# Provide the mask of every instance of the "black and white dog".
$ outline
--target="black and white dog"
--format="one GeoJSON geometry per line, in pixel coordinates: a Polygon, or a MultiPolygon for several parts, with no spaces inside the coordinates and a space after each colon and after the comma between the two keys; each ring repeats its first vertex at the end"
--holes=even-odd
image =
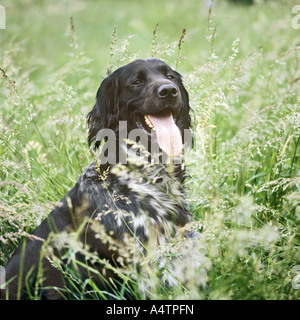
{"type": "MultiPolygon", "coordinates": [[[[87,121],[89,132],[88,143],[101,150],[95,161],[86,168],[75,185],[33,233],[33,239],[26,240],[26,251],[22,245],[18,248],[5,267],[7,281],[11,280],[7,286],[6,291],[2,290],[2,299],[6,296],[16,300],[18,288],[21,284],[21,298],[25,299],[30,285],[34,286],[38,263],[42,263],[43,279],[42,299],[61,299],[59,292],[48,287],[64,288],[66,284],[62,275],[40,252],[43,244],[38,238],[47,239],[50,233],[58,234],[63,231],[72,231],[85,219],[89,219],[100,224],[105,232],[122,244],[125,237],[132,237],[136,240],[137,250],[141,252],[146,248],[148,242],[153,238],[160,243],[163,239],[174,236],[178,228],[184,226],[192,219],[186,208],[183,194],[184,166],[182,162],[167,164],[163,163],[162,159],[178,159],[183,152],[185,132],[189,132],[191,119],[188,94],[183,85],[181,75],[159,59],[140,59],[118,69],[103,80],[97,93],[95,106],[87,116],[87,121]],[[136,160],[141,153],[142,147],[148,152],[142,161],[128,161],[129,154],[136,160]],[[129,140],[134,140],[142,145],[137,151],[129,140]],[[31,276],[26,278],[29,271],[31,276]],[[17,278],[22,274],[22,279],[17,278]]],[[[115,265],[120,251],[112,249],[97,233],[88,222],[82,231],[81,240],[88,249],[115,265]]],[[[107,279],[115,277],[114,272],[105,270],[102,276],[107,279]]],[[[82,268],[82,277],[88,277],[88,273],[82,268]]],[[[58,248],[54,253],[59,256],[58,248]]],[[[98,266],[101,273],[103,267],[98,266]]]]}

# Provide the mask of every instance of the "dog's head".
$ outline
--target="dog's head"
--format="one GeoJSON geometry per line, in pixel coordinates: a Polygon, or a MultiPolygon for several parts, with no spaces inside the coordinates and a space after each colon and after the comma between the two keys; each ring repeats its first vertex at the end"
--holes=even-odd
{"type": "Polygon", "coordinates": [[[127,132],[136,129],[141,129],[150,136],[152,131],[155,130],[160,148],[170,155],[173,155],[181,151],[184,135],[184,130],[189,129],[191,120],[189,112],[190,111],[188,94],[182,83],[182,78],[180,74],[172,69],[163,61],[156,59],[140,59],[118,69],[103,80],[97,93],[95,106],[88,115],[87,119],[89,131],[88,141],[90,145],[93,142],[96,149],[100,142],[97,138],[98,132],[103,129],[110,129],[117,133],[119,132],[119,125],[120,121],[127,121],[127,132]]]}

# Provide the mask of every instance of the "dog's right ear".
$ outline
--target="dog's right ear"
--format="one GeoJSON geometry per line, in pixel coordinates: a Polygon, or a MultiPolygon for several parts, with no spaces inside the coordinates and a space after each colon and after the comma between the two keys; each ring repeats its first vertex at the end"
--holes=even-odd
{"type": "Polygon", "coordinates": [[[93,142],[96,150],[100,145],[100,141],[97,141],[97,134],[100,130],[105,128],[114,130],[117,128],[119,116],[119,102],[118,85],[118,81],[117,70],[104,79],[99,88],[96,97],[96,102],[94,107],[87,116],[88,136],[88,143],[90,146],[93,142]]]}

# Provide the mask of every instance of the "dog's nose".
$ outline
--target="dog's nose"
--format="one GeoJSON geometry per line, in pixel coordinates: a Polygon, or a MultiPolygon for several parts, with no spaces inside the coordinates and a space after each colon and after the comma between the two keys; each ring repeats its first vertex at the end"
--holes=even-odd
{"type": "Polygon", "coordinates": [[[163,84],[159,86],[158,90],[158,94],[160,98],[169,98],[176,97],[178,94],[177,88],[172,84],[163,84]]]}

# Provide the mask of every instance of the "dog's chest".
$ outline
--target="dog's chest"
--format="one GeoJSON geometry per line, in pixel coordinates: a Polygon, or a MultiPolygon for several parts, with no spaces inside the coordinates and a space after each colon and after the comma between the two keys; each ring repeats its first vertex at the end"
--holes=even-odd
{"type": "MultiPolygon", "coordinates": [[[[115,238],[122,240],[125,234],[135,237],[144,243],[154,239],[160,243],[175,233],[177,229],[177,216],[182,209],[183,200],[180,183],[163,169],[146,171],[129,170],[123,167],[98,175],[97,180],[93,179],[92,187],[90,181],[87,187],[82,179],[81,186],[83,190],[85,185],[89,191],[90,202],[96,212],[93,216],[105,226],[107,233],[113,234],[115,238]]],[[[91,167],[84,173],[85,177],[90,176],[95,174],[95,168],[91,167]]]]}
{"type": "Polygon", "coordinates": [[[120,226],[124,223],[126,224],[125,233],[129,229],[135,235],[144,241],[148,241],[149,239],[154,237],[158,242],[162,242],[166,237],[170,237],[176,230],[176,218],[178,206],[183,201],[178,183],[174,181],[166,174],[155,172],[151,175],[124,173],[118,177],[118,183],[121,201],[119,202],[120,206],[124,210],[118,210],[115,212],[117,224],[120,226]],[[123,218],[127,216],[127,220],[123,218]]]}

